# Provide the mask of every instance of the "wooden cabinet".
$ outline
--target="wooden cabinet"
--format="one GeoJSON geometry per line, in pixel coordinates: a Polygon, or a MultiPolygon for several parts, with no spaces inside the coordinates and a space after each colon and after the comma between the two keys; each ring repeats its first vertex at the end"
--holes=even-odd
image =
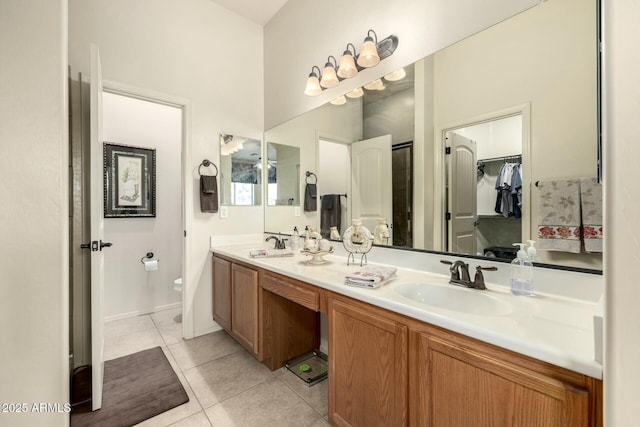
{"type": "Polygon", "coordinates": [[[588,426],[596,424],[590,410],[594,389],[590,394],[588,377],[567,371],[454,334],[434,332],[411,332],[411,384],[409,393],[412,397],[410,425],[419,426],[462,425],[467,426],[539,426],[544,427],[559,426],[588,426]]]}
{"type": "Polygon", "coordinates": [[[259,294],[258,281],[258,271],[254,269],[232,262],[224,258],[213,255],[213,304],[212,309],[213,319],[228,332],[242,345],[255,355],[259,355],[259,327],[258,322],[259,318],[258,305],[259,294]]]}
{"type": "Polygon", "coordinates": [[[407,424],[407,327],[385,316],[385,311],[377,308],[330,298],[329,303],[329,421],[335,426],[401,426],[407,424]]]}
{"type": "Polygon", "coordinates": [[[213,256],[213,290],[212,292],[213,302],[212,306],[213,318],[217,323],[227,331],[231,331],[231,262],[222,258],[213,256]]]}

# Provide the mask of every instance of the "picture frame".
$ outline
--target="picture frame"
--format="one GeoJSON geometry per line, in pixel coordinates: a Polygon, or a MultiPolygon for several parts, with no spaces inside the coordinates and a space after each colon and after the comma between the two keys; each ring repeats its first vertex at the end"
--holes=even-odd
{"type": "Polygon", "coordinates": [[[104,142],[103,146],[104,192],[104,218],[136,217],[156,217],[156,149],[131,146],[108,142],[104,142]]]}

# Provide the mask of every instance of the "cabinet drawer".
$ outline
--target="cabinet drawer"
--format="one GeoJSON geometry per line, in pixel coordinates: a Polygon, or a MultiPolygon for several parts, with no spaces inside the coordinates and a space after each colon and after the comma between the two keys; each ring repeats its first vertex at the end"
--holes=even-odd
{"type": "Polygon", "coordinates": [[[266,273],[262,285],[264,289],[280,296],[310,309],[316,311],[320,311],[320,295],[318,291],[314,291],[297,285],[292,280],[266,273]]]}

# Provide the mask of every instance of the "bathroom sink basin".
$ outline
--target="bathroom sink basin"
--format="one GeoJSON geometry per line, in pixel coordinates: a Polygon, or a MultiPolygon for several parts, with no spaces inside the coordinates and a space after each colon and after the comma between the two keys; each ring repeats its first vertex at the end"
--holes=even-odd
{"type": "Polygon", "coordinates": [[[403,283],[397,285],[394,290],[404,297],[423,304],[459,312],[482,315],[505,315],[511,312],[510,305],[486,293],[486,291],[461,288],[453,285],[436,285],[425,283],[403,283]]]}

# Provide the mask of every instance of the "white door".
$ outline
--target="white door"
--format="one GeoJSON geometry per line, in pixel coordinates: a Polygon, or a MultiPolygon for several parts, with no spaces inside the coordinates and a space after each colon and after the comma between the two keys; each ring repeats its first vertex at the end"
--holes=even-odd
{"type": "Polygon", "coordinates": [[[448,167],[448,181],[449,187],[448,198],[448,211],[450,215],[448,239],[449,239],[449,251],[455,253],[476,254],[476,230],[477,208],[477,187],[476,142],[452,132],[448,132],[447,140],[450,151],[448,167]]]}
{"type": "Polygon", "coordinates": [[[103,191],[103,152],[102,129],[102,81],[99,51],[97,46],[91,44],[91,74],[90,97],[90,205],[91,227],[91,339],[92,361],[92,410],[100,409],[102,405],[102,393],[104,366],[103,351],[104,347],[103,324],[104,266],[104,256],[102,250],[104,246],[111,246],[104,242],[103,191]]]}
{"type": "Polygon", "coordinates": [[[361,218],[363,225],[373,233],[380,217],[387,220],[390,235],[389,244],[393,243],[392,228],[393,213],[392,194],[392,155],[391,151],[392,141],[391,134],[366,140],[354,142],[351,147],[351,151],[352,201],[352,210],[353,218],[361,218]]]}

